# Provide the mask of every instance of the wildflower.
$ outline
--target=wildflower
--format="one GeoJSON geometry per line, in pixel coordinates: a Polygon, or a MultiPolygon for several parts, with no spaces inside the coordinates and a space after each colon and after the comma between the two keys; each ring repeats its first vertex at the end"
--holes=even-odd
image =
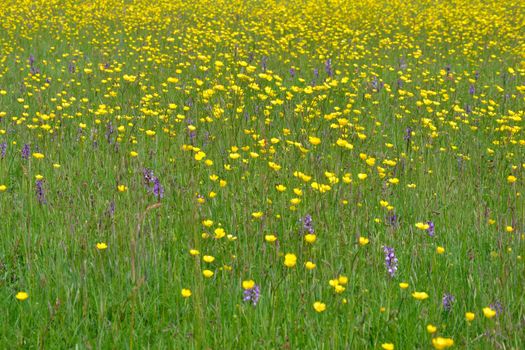
{"type": "Polygon", "coordinates": [[[440,246],[439,245],[436,249],[436,253],[439,254],[443,254],[445,252],[445,248],[444,248],[440,246]]]}
{"type": "Polygon", "coordinates": [[[262,217],[263,216],[263,212],[254,212],[253,214],[252,212],[252,216],[254,219],[258,219],[262,217]]]}
{"type": "Polygon", "coordinates": [[[385,256],[385,264],[388,272],[391,277],[395,277],[394,276],[397,270],[398,260],[395,255],[394,248],[384,246],[383,249],[385,256]]]}
{"type": "Polygon", "coordinates": [[[381,346],[383,350],[394,350],[394,344],[390,343],[383,343],[381,346]]]}
{"type": "Polygon", "coordinates": [[[357,177],[361,180],[365,180],[368,176],[367,174],[363,173],[358,173],[357,177]]]}
{"type": "Polygon", "coordinates": [[[30,146],[28,144],[24,144],[24,145],[22,149],[21,154],[22,159],[29,159],[30,151],[30,146]]]}
{"type": "Polygon", "coordinates": [[[340,275],[337,280],[339,284],[344,285],[346,285],[348,282],[348,277],[346,276],[340,275]]]}
{"type": "Polygon", "coordinates": [[[278,238],[274,235],[270,234],[269,235],[265,235],[265,241],[269,243],[272,243],[276,241],[277,239],[278,238]]]}
{"type": "Polygon", "coordinates": [[[443,296],[442,301],[443,309],[448,312],[449,311],[450,311],[455,301],[455,297],[452,294],[446,293],[443,296]]]}
{"type": "Polygon", "coordinates": [[[189,289],[182,289],[181,292],[182,297],[187,298],[189,298],[192,294],[191,290],[189,289]]]}
{"type": "Polygon", "coordinates": [[[128,189],[128,187],[124,185],[118,185],[117,188],[119,192],[126,192],[128,189]]]}
{"type": "Polygon", "coordinates": [[[507,178],[508,183],[512,184],[512,183],[516,182],[517,178],[515,176],[511,175],[510,174],[507,178]]]}
{"type": "Polygon", "coordinates": [[[138,155],[139,154],[135,151],[130,151],[130,156],[133,157],[137,157],[138,155]]]}
{"type": "Polygon", "coordinates": [[[313,145],[315,146],[320,144],[321,143],[321,139],[317,137],[310,136],[309,138],[309,142],[313,145]]]}
{"type": "Polygon", "coordinates": [[[359,237],[359,244],[362,246],[364,246],[368,244],[369,243],[369,239],[364,237],[359,237]]]}
{"type": "Polygon", "coordinates": [[[207,263],[212,263],[215,259],[215,257],[207,255],[204,255],[203,257],[203,261],[207,263]]]}
{"type": "Polygon", "coordinates": [[[316,301],[315,303],[314,301],[313,307],[316,312],[320,313],[326,310],[326,304],[322,303],[323,302],[316,301]]]}
{"type": "Polygon", "coordinates": [[[0,192],[3,192],[7,190],[7,186],[5,185],[0,185],[0,192]]]}
{"type": "Polygon", "coordinates": [[[311,215],[307,214],[301,220],[301,221],[303,224],[303,232],[307,232],[311,234],[313,234],[314,233],[313,222],[311,215]]]}
{"type": "Polygon", "coordinates": [[[17,293],[15,297],[20,301],[24,301],[25,300],[29,297],[28,293],[21,291],[17,293]]]}
{"type": "Polygon", "coordinates": [[[314,234],[306,234],[304,237],[304,238],[306,242],[311,244],[315,243],[316,239],[316,235],[314,234]]]}
{"type": "Polygon", "coordinates": [[[96,244],[96,248],[99,250],[104,250],[108,248],[107,244],[103,242],[100,242],[96,244]]]}
{"type": "Polygon", "coordinates": [[[242,286],[244,290],[248,290],[253,288],[255,286],[255,282],[252,280],[245,280],[242,282],[242,286]]]}
{"type": "Polygon", "coordinates": [[[436,332],[437,331],[437,327],[431,324],[428,324],[426,328],[428,333],[432,334],[436,332]]]}
{"type": "Polygon", "coordinates": [[[259,300],[260,296],[260,286],[256,285],[254,281],[250,280],[251,281],[243,281],[243,302],[247,302],[251,301],[252,305],[256,306],[259,300]]]}
{"type": "Polygon", "coordinates": [[[4,159],[6,154],[7,148],[7,143],[5,142],[1,143],[0,144],[0,158],[3,159],[4,159]]]}
{"type": "Polygon", "coordinates": [[[195,256],[199,255],[201,253],[197,250],[195,249],[190,249],[190,255],[195,256]]]}
{"type": "Polygon", "coordinates": [[[36,159],[41,159],[45,158],[45,155],[41,153],[37,152],[35,153],[33,153],[32,156],[36,159]]]}
{"type": "Polygon", "coordinates": [[[214,274],[214,272],[210,270],[204,270],[202,273],[204,277],[209,278],[211,278],[214,274]]]}
{"type": "Polygon", "coordinates": [[[428,298],[430,296],[425,292],[416,292],[416,291],[412,293],[412,295],[415,299],[420,300],[424,300],[428,298]]]}
{"type": "Polygon", "coordinates": [[[419,222],[415,224],[416,228],[420,229],[421,230],[428,230],[430,227],[431,226],[427,223],[426,223],[419,222]]]}
{"type": "Polygon", "coordinates": [[[215,237],[216,239],[220,239],[224,237],[225,237],[226,233],[224,229],[220,227],[214,230],[215,237]]]}
{"type": "Polygon", "coordinates": [[[311,270],[315,269],[316,268],[316,264],[310,261],[307,261],[305,264],[306,269],[311,270]]]}
{"type": "Polygon", "coordinates": [[[45,193],[43,186],[43,180],[37,180],[36,183],[36,193],[38,201],[41,204],[46,204],[45,193]]]}
{"type": "Polygon", "coordinates": [[[296,264],[297,258],[295,254],[294,254],[289,253],[285,255],[285,258],[284,265],[290,268],[294,267],[296,264]]]}
{"type": "Polygon", "coordinates": [[[465,319],[468,321],[473,321],[475,318],[475,314],[471,312],[467,312],[465,315],[465,319]]]}
{"type": "Polygon", "coordinates": [[[430,237],[433,237],[435,234],[435,226],[433,222],[432,221],[428,221],[427,224],[428,226],[427,231],[430,237]]]}
{"type": "Polygon", "coordinates": [[[434,348],[439,350],[448,348],[454,345],[454,343],[453,339],[449,338],[438,337],[432,339],[432,344],[434,348]]]}
{"type": "Polygon", "coordinates": [[[401,282],[400,284],[399,282],[399,287],[402,289],[407,289],[409,286],[409,284],[405,282],[401,282]]]}

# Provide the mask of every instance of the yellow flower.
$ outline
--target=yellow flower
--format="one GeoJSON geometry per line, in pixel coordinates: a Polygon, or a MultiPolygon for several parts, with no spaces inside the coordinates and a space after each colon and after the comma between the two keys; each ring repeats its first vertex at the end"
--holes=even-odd
{"type": "Polygon", "coordinates": [[[255,282],[252,280],[244,280],[242,283],[242,285],[243,289],[247,290],[251,289],[255,286],[255,282]]]}
{"type": "Polygon", "coordinates": [[[420,229],[421,230],[427,230],[429,227],[429,225],[425,223],[421,222],[419,222],[415,224],[416,228],[420,229]]]}
{"type": "Polygon", "coordinates": [[[96,244],[96,248],[99,250],[104,250],[108,248],[106,247],[108,247],[106,243],[102,242],[100,242],[96,244]]]}
{"type": "Polygon", "coordinates": [[[191,290],[189,289],[182,289],[181,291],[181,295],[185,298],[189,298],[192,294],[191,290]]]}
{"type": "Polygon", "coordinates": [[[340,275],[337,280],[339,284],[344,285],[346,285],[348,282],[348,277],[343,275],[340,275]]]}
{"type": "Polygon", "coordinates": [[[277,237],[276,236],[272,234],[267,234],[269,235],[265,235],[265,241],[271,243],[275,242],[277,239],[277,237]]]}
{"type": "Polygon", "coordinates": [[[506,229],[506,232],[510,233],[514,231],[514,228],[511,226],[506,226],[505,231],[506,229]]]}
{"type": "Polygon", "coordinates": [[[368,244],[369,243],[369,239],[364,237],[359,237],[359,244],[362,246],[364,246],[368,244]]]}
{"type": "Polygon", "coordinates": [[[475,314],[471,312],[467,312],[465,315],[465,319],[468,321],[473,321],[475,318],[475,314]]]}
{"type": "Polygon", "coordinates": [[[56,170],[57,169],[61,167],[61,165],[57,163],[54,163],[53,166],[56,170]]]}
{"type": "Polygon", "coordinates": [[[511,175],[510,174],[507,178],[508,183],[512,183],[511,184],[515,182],[516,182],[517,178],[515,176],[511,175]]]}
{"type": "Polygon", "coordinates": [[[135,151],[130,151],[130,156],[133,157],[137,157],[138,155],[139,154],[135,151]]]}
{"type": "Polygon", "coordinates": [[[381,345],[382,349],[387,350],[394,350],[394,344],[390,343],[384,343],[381,345]]]}
{"type": "Polygon", "coordinates": [[[363,173],[358,173],[357,177],[361,180],[365,180],[368,176],[367,174],[363,173]]]}
{"type": "Polygon", "coordinates": [[[0,192],[3,192],[7,190],[7,186],[5,185],[0,185],[0,192]]]}
{"type": "Polygon", "coordinates": [[[128,187],[124,185],[118,185],[117,187],[119,192],[124,192],[128,190],[128,187]]]}
{"type": "Polygon", "coordinates": [[[444,248],[440,246],[439,245],[436,249],[437,254],[443,254],[445,252],[445,248],[444,248]]]}
{"type": "Polygon", "coordinates": [[[209,278],[211,278],[214,274],[214,272],[210,270],[204,270],[202,273],[204,277],[209,278]]]}
{"type": "Polygon", "coordinates": [[[252,217],[256,219],[258,219],[262,217],[263,216],[263,212],[254,212],[253,214],[252,212],[252,217]]]}
{"type": "Polygon", "coordinates": [[[216,239],[220,239],[223,238],[226,234],[224,229],[222,228],[217,228],[214,230],[215,236],[216,239]]]}
{"type": "Polygon", "coordinates": [[[305,264],[306,269],[311,270],[315,269],[316,268],[316,264],[310,261],[307,261],[305,264]]]}
{"type": "Polygon", "coordinates": [[[432,345],[433,345],[435,349],[445,349],[450,347],[454,345],[454,343],[453,339],[449,338],[438,337],[432,339],[432,345]]]}
{"type": "Polygon", "coordinates": [[[297,259],[296,255],[294,254],[289,253],[285,255],[285,258],[284,265],[290,268],[294,267],[296,265],[297,259]]]}
{"type": "Polygon", "coordinates": [[[38,153],[34,153],[32,154],[35,159],[41,159],[45,158],[44,154],[40,153],[36,152],[38,153]]]}
{"type": "Polygon", "coordinates": [[[394,185],[399,183],[399,179],[397,178],[392,178],[388,180],[389,183],[394,184],[394,185]]]}
{"type": "Polygon", "coordinates": [[[88,75],[92,74],[93,70],[89,68],[84,68],[83,70],[86,75],[88,75]]]}
{"type": "Polygon", "coordinates": [[[425,292],[413,292],[412,295],[415,299],[420,300],[424,300],[428,298],[429,297],[427,293],[425,292]]]}
{"type": "Polygon", "coordinates": [[[202,223],[205,227],[210,227],[212,226],[214,222],[212,220],[206,219],[208,220],[203,220],[202,223]]]}
{"type": "Polygon", "coordinates": [[[317,301],[315,303],[314,301],[313,307],[316,312],[320,313],[326,310],[326,305],[324,303],[317,301]]]}
{"type": "Polygon", "coordinates": [[[45,177],[39,174],[37,174],[36,176],[35,174],[35,179],[38,180],[43,180],[44,178],[45,177]]]}
{"type": "Polygon", "coordinates": [[[286,188],[284,185],[278,184],[280,185],[275,186],[277,191],[282,192],[283,192],[287,189],[286,188]]]}
{"type": "Polygon", "coordinates": [[[28,293],[21,291],[17,293],[15,297],[19,300],[22,301],[26,300],[29,297],[28,293]]]}
{"type": "Polygon", "coordinates": [[[192,249],[189,251],[192,256],[196,256],[200,254],[200,253],[199,251],[195,249],[192,249]]]}
{"type": "Polygon", "coordinates": [[[304,238],[306,242],[311,244],[315,243],[316,239],[316,235],[314,234],[306,234],[304,237],[304,238]]]}
{"type": "Polygon", "coordinates": [[[402,289],[407,289],[409,286],[409,284],[405,282],[401,282],[400,284],[399,282],[399,287],[402,289]]]}
{"type": "Polygon", "coordinates": [[[146,135],[149,136],[153,136],[157,133],[155,131],[151,130],[146,130],[146,135]]]}
{"type": "Polygon", "coordinates": [[[198,152],[194,155],[194,159],[198,161],[199,161],[206,157],[206,154],[204,152],[200,151],[198,152]]]}
{"type": "Polygon", "coordinates": [[[491,307],[486,307],[484,308],[483,309],[483,313],[486,318],[492,318],[496,315],[496,311],[490,308],[491,307]]]}
{"type": "Polygon", "coordinates": [[[313,145],[315,146],[320,144],[321,143],[321,139],[317,137],[311,136],[309,136],[309,142],[313,145]]]}
{"type": "Polygon", "coordinates": [[[212,263],[215,259],[215,257],[207,255],[204,255],[203,257],[203,261],[205,261],[207,263],[212,263]]]}
{"type": "Polygon", "coordinates": [[[428,333],[432,334],[436,332],[437,331],[437,327],[431,324],[428,324],[426,328],[428,333]]]}

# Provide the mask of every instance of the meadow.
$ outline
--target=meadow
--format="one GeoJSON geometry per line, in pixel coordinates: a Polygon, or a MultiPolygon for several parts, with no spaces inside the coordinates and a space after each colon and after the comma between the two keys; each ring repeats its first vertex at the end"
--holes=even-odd
{"type": "Polygon", "coordinates": [[[0,349],[525,349],[525,2],[510,0],[318,0],[147,1],[3,0],[0,9],[0,349]]]}

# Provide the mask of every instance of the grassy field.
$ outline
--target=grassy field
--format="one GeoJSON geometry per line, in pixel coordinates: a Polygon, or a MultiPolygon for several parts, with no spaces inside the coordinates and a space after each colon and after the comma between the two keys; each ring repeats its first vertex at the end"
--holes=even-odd
{"type": "Polygon", "coordinates": [[[513,0],[387,0],[147,1],[4,0],[0,4],[0,349],[361,349],[525,349],[525,3],[513,0]]]}

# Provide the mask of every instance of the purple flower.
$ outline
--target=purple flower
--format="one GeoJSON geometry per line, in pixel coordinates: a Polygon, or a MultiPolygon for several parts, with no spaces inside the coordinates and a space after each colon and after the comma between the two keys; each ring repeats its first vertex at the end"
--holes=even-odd
{"type": "Polygon", "coordinates": [[[254,285],[254,287],[253,288],[244,290],[243,295],[243,301],[246,302],[250,302],[255,306],[256,306],[259,300],[260,296],[260,289],[258,285],[254,285]]]}
{"type": "Polygon", "coordinates": [[[394,248],[383,246],[383,250],[385,255],[385,264],[388,272],[391,277],[395,277],[394,276],[397,270],[398,260],[395,255],[394,248]]]}
{"type": "Polygon", "coordinates": [[[398,218],[396,214],[395,213],[391,213],[393,214],[387,216],[387,219],[388,225],[394,227],[394,228],[398,226],[398,218]]]}
{"type": "Polygon", "coordinates": [[[156,177],[155,176],[153,183],[154,183],[153,190],[154,195],[158,198],[163,198],[164,192],[164,190],[160,183],[159,179],[156,177]]]}
{"type": "Polygon", "coordinates": [[[8,143],[4,142],[0,144],[0,158],[5,158],[7,148],[7,144],[8,143]]]}
{"type": "Polygon", "coordinates": [[[412,135],[412,129],[411,127],[407,127],[405,131],[405,133],[404,140],[408,142],[410,142],[412,135]]]}
{"type": "Polygon", "coordinates": [[[498,316],[503,313],[503,307],[501,303],[497,300],[494,301],[494,302],[489,305],[489,306],[492,310],[496,311],[496,316],[498,316]]]}
{"type": "Polygon", "coordinates": [[[45,195],[45,191],[43,187],[43,180],[37,180],[36,183],[36,193],[38,201],[41,204],[45,204],[46,202],[45,195]]]}
{"type": "Polygon", "coordinates": [[[21,155],[23,159],[29,159],[30,153],[30,148],[29,144],[24,144],[23,149],[22,147],[21,155]]]}
{"type": "Polygon", "coordinates": [[[147,187],[147,191],[152,193],[159,199],[163,198],[164,194],[164,188],[160,185],[160,180],[156,177],[151,169],[144,168],[143,171],[143,177],[145,185],[147,187]]]}
{"type": "Polygon", "coordinates": [[[289,72],[292,78],[295,78],[296,72],[297,71],[293,68],[290,68],[289,72]]]}
{"type": "Polygon", "coordinates": [[[443,309],[448,312],[449,311],[450,311],[455,301],[455,297],[452,294],[446,293],[443,296],[442,301],[443,309]]]}
{"type": "Polygon", "coordinates": [[[428,227],[427,231],[430,237],[434,237],[435,233],[435,225],[432,221],[428,221],[427,223],[429,227],[428,227]]]}
{"type": "Polygon", "coordinates": [[[311,215],[307,214],[305,217],[301,219],[301,221],[303,225],[302,232],[307,232],[311,234],[314,233],[313,222],[311,215]]]}
{"type": "Polygon", "coordinates": [[[331,61],[331,59],[328,59],[325,63],[325,72],[326,72],[328,76],[332,77],[333,73],[331,61]]]}

